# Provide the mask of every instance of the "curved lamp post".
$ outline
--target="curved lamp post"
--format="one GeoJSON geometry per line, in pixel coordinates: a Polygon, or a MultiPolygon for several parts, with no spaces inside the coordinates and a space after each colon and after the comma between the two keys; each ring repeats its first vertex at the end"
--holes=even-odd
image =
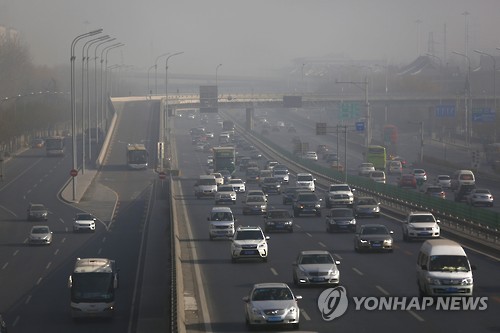
{"type": "MultiPolygon", "coordinates": [[[[71,107],[72,129],[72,169],[75,170],[77,169],[76,149],[76,115],[75,86],[75,48],[78,41],[85,38],[101,33],[104,29],[98,29],[77,36],[73,40],[71,44],[70,52],[71,82],[71,107]]],[[[72,177],[72,195],[74,201],[76,198],[76,177],[72,177]]]]}
{"type": "Polygon", "coordinates": [[[96,45],[95,51],[94,54],[94,79],[95,97],[95,101],[96,113],[95,117],[96,139],[96,143],[99,143],[99,129],[98,131],[99,123],[98,121],[99,117],[99,106],[100,106],[98,94],[97,75],[97,51],[100,46],[106,43],[112,42],[113,41],[117,39],[115,38],[110,38],[112,39],[107,39],[104,41],[96,45]]]}
{"type": "Polygon", "coordinates": [[[154,64],[155,72],[155,95],[159,94],[158,93],[157,88],[157,63],[159,59],[170,54],[171,53],[166,53],[159,55],[155,60],[155,66],[154,64]]]}
{"type": "Polygon", "coordinates": [[[467,73],[465,91],[465,100],[466,98],[465,105],[465,144],[468,148],[469,144],[469,105],[471,102],[470,76],[471,70],[471,62],[469,57],[465,54],[453,51],[452,53],[463,57],[467,60],[467,73]]]}
{"type": "MultiPolygon", "coordinates": [[[[164,113],[160,120],[160,142],[163,143],[165,142],[165,134],[166,124],[167,124],[166,120],[168,116],[168,62],[171,57],[185,53],[183,52],[178,52],[173,54],[172,54],[167,57],[165,63],[166,74],[165,75],[165,108],[164,113]]],[[[163,158],[160,158],[160,171],[163,171],[164,166],[163,163],[163,158]]]]}
{"type": "Polygon", "coordinates": [[[108,51],[114,48],[120,47],[126,45],[122,43],[117,43],[110,45],[102,49],[101,54],[100,80],[101,86],[101,97],[100,102],[101,106],[100,111],[101,109],[101,117],[100,126],[102,126],[104,121],[104,116],[105,112],[104,105],[104,97],[105,87],[107,84],[106,79],[107,81],[107,77],[105,75],[105,80],[103,85],[103,62],[104,64],[107,68],[107,57],[108,51]],[[106,54],[104,57],[104,53],[106,54]]]}

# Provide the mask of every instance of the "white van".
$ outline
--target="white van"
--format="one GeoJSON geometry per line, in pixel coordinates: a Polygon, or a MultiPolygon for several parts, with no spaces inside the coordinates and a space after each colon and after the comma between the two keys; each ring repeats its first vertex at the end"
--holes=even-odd
{"type": "Polygon", "coordinates": [[[209,234],[210,240],[220,237],[227,238],[233,238],[235,231],[234,224],[236,220],[230,208],[228,207],[213,207],[209,216],[207,219],[209,222],[209,234]]]}
{"type": "Polygon", "coordinates": [[[315,191],[315,183],[316,179],[309,173],[299,173],[297,174],[296,185],[298,187],[308,189],[312,191],[315,191]]]}
{"type": "Polygon", "coordinates": [[[445,239],[438,239],[434,240],[428,240],[423,243],[419,252],[416,266],[417,282],[420,296],[472,296],[473,292],[473,276],[472,271],[477,268],[470,264],[464,249],[457,243],[453,241],[445,239]]]}
{"type": "Polygon", "coordinates": [[[391,160],[390,162],[389,160],[387,167],[389,175],[390,174],[401,174],[402,172],[402,165],[401,161],[391,160]]]}
{"type": "Polygon", "coordinates": [[[217,192],[217,183],[215,175],[211,174],[209,175],[200,175],[198,181],[195,183],[194,188],[195,195],[198,199],[202,197],[209,196],[214,197],[216,192],[217,192]]]}
{"type": "Polygon", "coordinates": [[[451,179],[451,189],[454,190],[458,190],[458,187],[459,189],[461,185],[475,185],[475,178],[474,173],[470,170],[456,170],[452,176],[451,179]]]}

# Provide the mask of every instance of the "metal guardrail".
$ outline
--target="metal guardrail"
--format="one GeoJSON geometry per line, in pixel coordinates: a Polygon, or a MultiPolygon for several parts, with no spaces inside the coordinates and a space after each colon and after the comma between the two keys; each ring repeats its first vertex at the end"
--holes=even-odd
{"type": "MultiPolygon", "coordinates": [[[[442,223],[443,230],[449,231],[476,242],[480,242],[484,245],[500,250],[500,214],[463,205],[452,201],[429,197],[421,193],[401,189],[393,185],[375,183],[363,177],[347,175],[347,182],[358,191],[375,196],[380,200],[382,208],[389,210],[398,215],[403,216],[413,210],[422,210],[431,211],[442,223]],[[479,219],[485,223],[473,222],[479,219]]],[[[249,140],[265,154],[288,166],[292,172],[309,172],[315,175],[320,188],[326,188],[332,183],[345,183],[345,173],[338,172],[310,161],[299,158],[261,135],[251,131],[247,131],[237,123],[236,119],[225,112],[225,117],[231,117],[240,133],[249,140]]]]}

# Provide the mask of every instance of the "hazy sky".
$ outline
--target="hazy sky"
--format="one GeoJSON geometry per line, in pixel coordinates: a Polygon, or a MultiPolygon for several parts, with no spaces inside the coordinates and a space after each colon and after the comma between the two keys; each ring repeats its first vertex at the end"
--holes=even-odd
{"type": "MultiPolygon", "coordinates": [[[[303,57],[321,57],[334,54],[355,60],[387,59],[394,64],[406,64],[416,58],[420,44],[420,54],[428,52],[429,33],[433,32],[435,55],[443,57],[444,26],[446,25],[446,46],[448,55],[453,58],[451,51],[465,52],[465,22],[468,21],[470,50],[475,48],[498,55],[500,44],[500,0],[245,0],[43,0],[0,0],[0,25],[17,29],[21,32],[22,40],[29,47],[34,63],[49,66],[69,63],[71,42],[77,35],[102,27],[105,33],[127,45],[109,52],[108,64],[123,64],[146,69],[153,65],[157,56],[167,52],[186,52],[169,60],[169,70],[178,73],[211,74],[220,62],[219,75],[256,74],[289,66],[293,59],[303,57]]],[[[84,43],[80,42],[77,48],[78,55],[84,43]]],[[[158,65],[164,68],[164,58],[158,65]]],[[[469,51],[471,57],[476,55],[469,51]]]]}

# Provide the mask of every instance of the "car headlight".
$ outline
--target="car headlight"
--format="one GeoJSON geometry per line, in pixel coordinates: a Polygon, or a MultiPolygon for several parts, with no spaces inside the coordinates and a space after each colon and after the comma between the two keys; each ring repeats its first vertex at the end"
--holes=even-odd
{"type": "Polygon", "coordinates": [[[262,311],[263,310],[261,310],[258,308],[252,307],[252,313],[255,315],[264,315],[262,311]]]}
{"type": "Polygon", "coordinates": [[[318,202],[316,205],[315,203],[315,208],[320,208],[321,206],[318,202]]]}
{"type": "Polygon", "coordinates": [[[266,243],[264,242],[262,243],[261,243],[257,246],[260,248],[262,248],[266,246],[266,243]]]}
{"type": "Polygon", "coordinates": [[[441,285],[441,280],[436,278],[428,277],[427,278],[427,282],[432,285],[441,285]]]}
{"type": "Polygon", "coordinates": [[[414,229],[415,228],[412,224],[408,224],[408,229],[414,229]]]}
{"type": "Polygon", "coordinates": [[[291,307],[288,309],[289,314],[290,313],[295,313],[297,310],[295,306],[291,307]]]}
{"type": "Polygon", "coordinates": [[[354,219],[353,219],[348,222],[351,224],[356,224],[356,220],[354,219]]]}
{"type": "Polygon", "coordinates": [[[388,240],[384,240],[384,244],[388,245],[392,245],[393,241],[392,239],[386,239],[388,240]]]}
{"type": "Polygon", "coordinates": [[[368,241],[363,239],[361,239],[359,240],[361,244],[365,244],[369,242],[368,241]]]}
{"type": "Polygon", "coordinates": [[[461,281],[461,285],[472,285],[473,283],[473,278],[466,278],[461,281]]]}

